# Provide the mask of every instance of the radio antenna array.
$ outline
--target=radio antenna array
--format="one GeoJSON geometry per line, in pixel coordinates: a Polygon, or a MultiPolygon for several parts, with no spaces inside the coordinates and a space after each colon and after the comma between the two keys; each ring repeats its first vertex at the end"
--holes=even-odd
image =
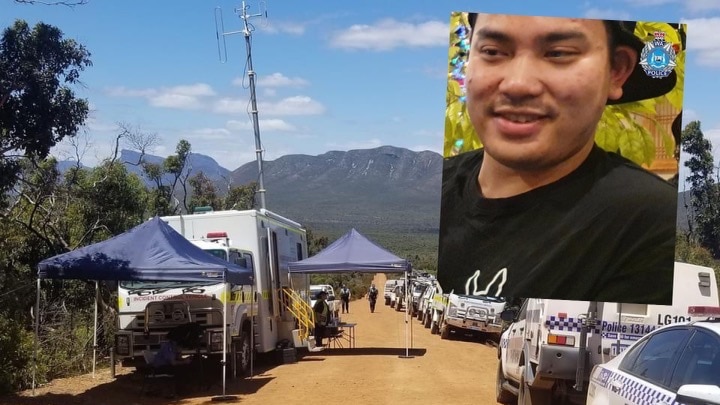
{"type": "Polygon", "coordinates": [[[260,208],[265,210],[266,206],[262,156],[263,152],[261,143],[255,86],[256,73],[253,69],[251,50],[251,42],[252,32],[256,29],[249,21],[251,18],[262,17],[265,22],[267,21],[267,10],[264,2],[259,3],[259,8],[260,12],[256,14],[249,14],[249,7],[244,0],[239,8],[234,10],[243,21],[243,29],[239,31],[235,31],[225,32],[222,16],[222,10],[217,6],[215,10],[216,33],[218,44],[218,52],[221,63],[227,62],[227,51],[225,41],[226,36],[242,33],[245,37],[246,51],[246,66],[249,83],[251,107],[251,117],[254,131],[256,152],[256,158],[258,166],[258,188],[257,193],[259,194],[260,208]]]}

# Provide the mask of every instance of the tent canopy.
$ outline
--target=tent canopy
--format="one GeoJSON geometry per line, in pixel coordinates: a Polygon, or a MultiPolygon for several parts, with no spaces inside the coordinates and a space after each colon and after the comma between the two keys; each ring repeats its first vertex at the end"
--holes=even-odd
{"type": "Polygon", "coordinates": [[[372,242],[353,228],[347,233],[317,254],[304,260],[288,263],[289,273],[327,273],[360,272],[393,273],[399,273],[410,271],[412,265],[406,260],[400,258],[372,242]]]}
{"type": "Polygon", "coordinates": [[[138,281],[210,281],[231,282],[237,284],[251,284],[252,270],[239,266],[207,253],[186,239],[157,216],[113,238],[43,260],[38,265],[38,278],[138,281]]]}

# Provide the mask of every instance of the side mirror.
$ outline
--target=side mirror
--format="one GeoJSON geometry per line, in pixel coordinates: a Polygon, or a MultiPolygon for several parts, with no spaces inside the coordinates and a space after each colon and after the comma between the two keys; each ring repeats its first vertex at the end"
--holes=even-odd
{"type": "Polygon", "coordinates": [[[720,387],[716,385],[708,385],[688,384],[680,387],[677,392],[676,402],[692,405],[709,404],[720,404],[720,387]]]}
{"type": "Polygon", "coordinates": [[[500,314],[500,317],[503,321],[510,322],[514,321],[517,315],[518,310],[515,308],[504,309],[500,314]]]}

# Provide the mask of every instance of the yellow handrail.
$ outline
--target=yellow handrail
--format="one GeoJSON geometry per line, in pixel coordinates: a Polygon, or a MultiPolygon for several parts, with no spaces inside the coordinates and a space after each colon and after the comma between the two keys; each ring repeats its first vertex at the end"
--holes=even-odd
{"type": "Polygon", "coordinates": [[[284,297],[283,302],[286,308],[298,321],[300,331],[299,332],[299,336],[301,340],[307,340],[314,328],[315,322],[315,315],[313,310],[310,306],[298,293],[291,289],[287,288],[282,288],[281,290],[284,297]]]}

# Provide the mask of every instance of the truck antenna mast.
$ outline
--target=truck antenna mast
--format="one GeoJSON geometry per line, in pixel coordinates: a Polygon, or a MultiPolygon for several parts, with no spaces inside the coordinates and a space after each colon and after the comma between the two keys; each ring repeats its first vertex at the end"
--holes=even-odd
{"type": "MultiPolygon", "coordinates": [[[[216,33],[218,41],[218,50],[220,59],[223,63],[227,61],[227,53],[225,43],[225,36],[240,33],[244,34],[246,47],[246,69],[249,81],[250,98],[251,106],[251,117],[254,131],[256,159],[258,166],[258,190],[256,191],[259,195],[260,205],[261,210],[266,208],[263,166],[263,161],[262,157],[263,151],[260,136],[258,113],[255,86],[255,80],[256,74],[253,68],[251,50],[252,46],[252,32],[255,28],[248,20],[254,17],[263,17],[267,20],[267,9],[257,14],[248,14],[249,7],[244,0],[240,8],[234,10],[240,17],[243,21],[243,30],[239,31],[224,32],[224,27],[222,23],[222,10],[217,6],[215,14],[216,24],[216,33]],[[220,39],[222,34],[222,51],[220,39]],[[220,25],[218,28],[218,18],[220,25]]],[[[265,5],[261,2],[260,7],[265,5]]]]}

